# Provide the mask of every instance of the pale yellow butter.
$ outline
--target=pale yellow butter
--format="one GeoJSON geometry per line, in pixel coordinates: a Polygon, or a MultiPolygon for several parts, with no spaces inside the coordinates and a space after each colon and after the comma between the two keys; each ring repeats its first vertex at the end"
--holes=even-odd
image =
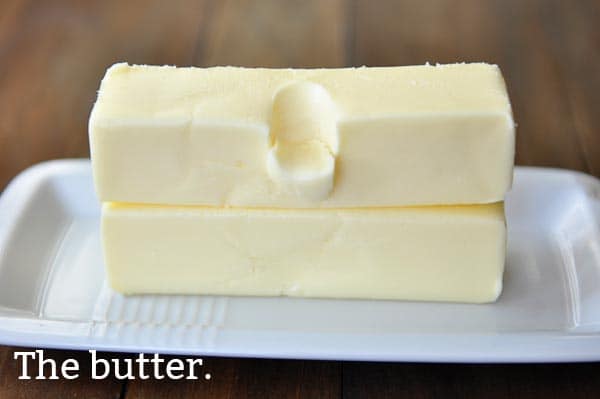
{"type": "Polygon", "coordinates": [[[111,285],[118,291],[129,294],[147,293],[288,296],[456,301],[480,303],[494,301],[501,291],[505,254],[506,231],[502,203],[476,206],[370,209],[287,210],[283,209],[224,209],[208,207],[180,207],[107,204],[102,209],[102,233],[106,264],[111,285]]]}
{"type": "Polygon", "coordinates": [[[89,130],[95,182],[101,201],[154,204],[289,208],[328,208],[487,203],[501,201],[511,183],[514,154],[514,124],[504,82],[497,66],[485,64],[460,64],[436,66],[296,70],[292,69],[253,69],[229,67],[198,68],[151,67],[116,64],[107,71],[90,119],[89,130]]]}

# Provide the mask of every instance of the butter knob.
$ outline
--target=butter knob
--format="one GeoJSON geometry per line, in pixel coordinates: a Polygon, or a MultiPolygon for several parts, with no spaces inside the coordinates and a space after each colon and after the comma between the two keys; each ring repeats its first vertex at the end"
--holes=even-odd
{"type": "Polygon", "coordinates": [[[322,86],[309,82],[298,82],[285,87],[278,92],[274,100],[270,132],[272,146],[267,155],[267,168],[270,178],[282,186],[285,190],[293,192],[297,196],[312,201],[324,200],[328,196],[333,188],[335,172],[335,157],[338,151],[337,112],[335,106],[328,93],[322,86]]]}

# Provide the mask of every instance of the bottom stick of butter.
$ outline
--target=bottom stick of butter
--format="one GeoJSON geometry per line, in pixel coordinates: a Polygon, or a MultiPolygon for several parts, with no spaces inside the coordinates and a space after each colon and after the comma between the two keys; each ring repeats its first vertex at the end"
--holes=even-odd
{"type": "Polygon", "coordinates": [[[482,303],[496,300],[501,290],[505,257],[506,233],[503,204],[464,206],[334,210],[270,209],[226,209],[207,207],[170,207],[127,205],[105,202],[102,213],[102,229],[105,260],[111,285],[118,291],[128,294],[154,293],[230,295],[290,296],[451,301],[482,303]]]}

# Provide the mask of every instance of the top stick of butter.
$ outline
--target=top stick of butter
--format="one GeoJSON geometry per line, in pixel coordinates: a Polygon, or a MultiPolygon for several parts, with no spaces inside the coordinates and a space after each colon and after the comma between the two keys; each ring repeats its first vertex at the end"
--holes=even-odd
{"type": "Polygon", "coordinates": [[[511,184],[514,159],[515,130],[505,85],[498,66],[483,63],[394,67],[330,69],[258,69],[231,67],[191,68],[135,66],[119,63],[109,68],[102,82],[89,124],[92,161],[98,195],[102,201],[156,204],[288,208],[333,208],[485,203],[501,201],[511,184]]]}

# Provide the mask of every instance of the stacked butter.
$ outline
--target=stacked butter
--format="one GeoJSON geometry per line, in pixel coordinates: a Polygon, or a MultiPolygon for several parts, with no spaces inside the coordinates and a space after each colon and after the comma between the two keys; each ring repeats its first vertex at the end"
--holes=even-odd
{"type": "Polygon", "coordinates": [[[191,68],[115,65],[106,72],[90,119],[89,130],[95,183],[102,207],[102,233],[105,261],[111,286],[119,292],[237,295],[272,295],[483,302],[495,301],[501,291],[506,241],[503,199],[511,184],[515,133],[509,99],[497,65],[479,64],[335,69],[256,69],[229,67],[191,68]]]}

